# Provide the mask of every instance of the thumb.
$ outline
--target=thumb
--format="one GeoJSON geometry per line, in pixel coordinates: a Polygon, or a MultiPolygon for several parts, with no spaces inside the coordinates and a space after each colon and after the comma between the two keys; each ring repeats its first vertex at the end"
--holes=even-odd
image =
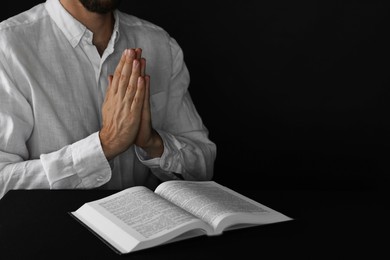
{"type": "Polygon", "coordinates": [[[108,77],[109,88],[111,86],[113,78],[113,76],[111,73],[108,77]]]}
{"type": "Polygon", "coordinates": [[[106,101],[110,95],[113,95],[109,93],[113,92],[109,90],[113,89],[111,87],[113,79],[113,75],[109,75],[108,78],[108,85],[106,90],[105,101],[106,103],[106,101]]]}

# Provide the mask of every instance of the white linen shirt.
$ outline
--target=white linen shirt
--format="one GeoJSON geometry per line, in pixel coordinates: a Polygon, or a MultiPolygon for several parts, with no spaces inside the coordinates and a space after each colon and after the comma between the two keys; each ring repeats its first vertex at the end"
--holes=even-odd
{"type": "Polygon", "coordinates": [[[184,62],[182,50],[174,39],[160,27],[138,18],[115,10],[115,25],[111,40],[101,57],[92,43],[93,34],[65,10],[58,0],[48,0],[29,10],[0,23],[0,199],[9,189],[82,189],[100,187],[108,189],[120,189],[137,185],[151,185],[156,183],[157,178],[162,181],[178,178],[193,180],[211,180],[213,173],[213,165],[216,154],[216,146],[208,137],[208,131],[205,127],[192,102],[188,90],[190,78],[184,62]],[[101,109],[108,82],[108,75],[113,74],[122,53],[127,48],[141,47],[147,62],[147,72],[151,77],[151,98],[152,124],[162,137],[165,149],[161,158],[148,159],[141,148],[133,146],[109,162],[105,159],[98,134],[101,127],[101,109]]]}

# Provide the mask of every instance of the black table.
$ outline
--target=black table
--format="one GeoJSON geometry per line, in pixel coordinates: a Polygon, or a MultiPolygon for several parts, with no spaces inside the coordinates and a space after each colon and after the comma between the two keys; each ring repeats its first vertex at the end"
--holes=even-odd
{"type": "Polygon", "coordinates": [[[231,259],[240,257],[244,259],[356,259],[384,259],[388,257],[390,212],[388,202],[382,193],[374,191],[332,191],[298,190],[236,190],[239,192],[293,218],[292,221],[225,232],[222,236],[210,237],[204,236],[182,241],[124,255],[117,254],[67,213],[80,207],[83,203],[104,197],[117,191],[86,190],[19,190],[8,192],[0,201],[0,259],[121,259],[125,258],[138,259],[231,259]]]}

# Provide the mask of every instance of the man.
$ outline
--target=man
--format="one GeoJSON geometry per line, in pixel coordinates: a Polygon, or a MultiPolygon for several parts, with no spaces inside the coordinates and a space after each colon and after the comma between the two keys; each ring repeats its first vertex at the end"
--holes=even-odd
{"type": "Polygon", "coordinates": [[[0,199],[9,189],[87,189],[99,187],[109,189],[120,189],[136,185],[143,185],[153,188],[161,181],[172,179],[209,180],[213,177],[213,166],[216,154],[216,146],[208,137],[208,132],[196,110],[188,92],[189,74],[183,60],[183,53],[176,41],[160,27],[117,10],[120,0],[48,0],[27,11],[2,22],[0,26],[0,199]]]}

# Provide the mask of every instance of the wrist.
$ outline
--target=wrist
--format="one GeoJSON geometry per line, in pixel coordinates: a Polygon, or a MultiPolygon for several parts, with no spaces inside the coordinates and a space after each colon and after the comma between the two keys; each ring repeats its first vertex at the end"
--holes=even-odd
{"type": "Polygon", "coordinates": [[[157,131],[153,130],[153,132],[152,136],[149,141],[147,145],[141,147],[147,154],[150,158],[154,158],[161,157],[163,153],[164,149],[163,141],[160,135],[159,135],[157,131]]]}
{"type": "Polygon", "coordinates": [[[112,159],[116,156],[116,154],[114,150],[110,144],[111,143],[109,139],[105,136],[103,131],[100,131],[99,134],[100,143],[104,154],[107,160],[111,160],[112,159]]]}

